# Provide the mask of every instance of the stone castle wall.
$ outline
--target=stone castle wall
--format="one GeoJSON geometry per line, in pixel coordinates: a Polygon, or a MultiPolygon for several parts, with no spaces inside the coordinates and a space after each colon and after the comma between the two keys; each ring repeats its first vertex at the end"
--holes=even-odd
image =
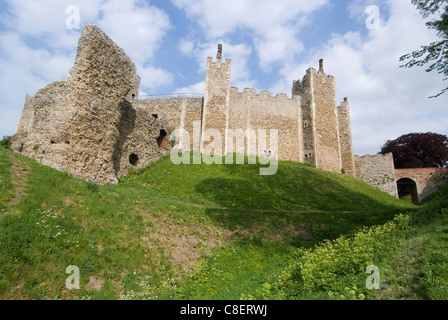
{"type": "Polygon", "coordinates": [[[304,153],[302,157],[304,161],[314,165],[316,165],[316,160],[315,127],[314,123],[315,115],[315,103],[312,76],[312,72],[307,72],[302,81],[294,81],[292,92],[293,97],[297,96],[301,98],[301,107],[302,121],[301,125],[302,129],[302,152],[304,153]]]}
{"type": "Polygon", "coordinates": [[[31,131],[33,127],[34,116],[34,112],[33,105],[31,102],[32,98],[30,95],[26,94],[25,100],[24,103],[17,128],[16,132],[18,133],[27,132],[31,131]]]}
{"type": "Polygon", "coordinates": [[[360,179],[371,185],[379,188],[383,191],[392,195],[398,197],[397,187],[393,154],[390,153],[385,155],[379,154],[377,155],[355,156],[356,176],[360,179]]]}
{"type": "Polygon", "coordinates": [[[229,58],[222,64],[222,59],[221,52],[218,52],[218,56],[215,62],[210,56],[207,60],[207,66],[205,86],[204,106],[202,118],[203,120],[201,139],[201,151],[210,155],[223,156],[226,154],[226,140],[225,142],[226,133],[229,127],[230,90],[231,66],[231,61],[229,58]],[[212,133],[213,130],[216,130],[216,134],[211,137],[205,135],[208,133],[212,133]]]}
{"type": "MultiPolygon", "coordinates": [[[[32,97],[27,96],[13,145],[18,152],[30,156],[47,165],[60,170],[69,170],[71,174],[99,183],[114,183],[130,169],[143,167],[167,154],[170,148],[169,141],[184,150],[200,150],[206,154],[224,155],[233,152],[299,162],[306,160],[325,170],[341,172],[341,159],[335,97],[334,78],[324,74],[323,70],[309,69],[302,82],[295,82],[292,99],[285,94],[273,96],[265,90],[257,94],[255,89],[245,89],[241,92],[230,86],[231,70],[231,59],[222,61],[222,49],[220,45],[216,61],[208,57],[207,64],[204,98],[180,98],[139,100],[140,78],[131,59],[96,26],[90,25],[84,29],[79,41],[77,58],[67,80],[49,85],[32,97]],[[274,129],[278,132],[277,144],[270,140],[274,129]],[[265,132],[267,137],[261,137],[259,129],[265,132]],[[237,143],[240,139],[245,143],[241,148],[237,143]]],[[[344,137],[351,143],[350,129],[348,125],[344,137]]]]}
{"type": "Polygon", "coordinates": [[[140,78],[132,61],[107,35],[94,25],[87,25],[83,31],[78,46],[77,58],[66,80],[54,83],[41,90],[33,97],[27,96],[19,123],[17,133],[12,140],[14,150],[59,170],[68,170],[72,175],[99,183],[114,183],[131,168],[141,168],[169,153],[170,146],[169,141],[185,150],[201,150],[204,154],[214,150],[216,155],[225,155],[228,151],[253,155],[262,154],[266,157],[300,162],[307,161],[322,169],[340,173],[343,166],[351,175],[355,171],[351,138],[349,107],[346,101],[338,109],[336,103],[335,79],[324,73],[322,60],[318,71],[310,67],[302,81],[294,81],[292,99],[285,94],[273,96],[265,90],[257,94],[255,89],[245,89],[241,92],[230,86],[231,70],[231,59],[222,60],[222,47],[219,46],[216,62],[211,58],[207,58],[207,65],[204,98],[183,98],[139,100],[140,78]],[[278,130],[278,149],[274,150],[270,137],[271,130],[278,130]],[[266,146],[259,145],[260,139],[258,130],[264,130],[267,135],[266,146]],[[239,150],[234,138],[244,139],[244,150],[239,150]],[[214,130],[216,135],[209,137],[204,134],[214,130]],[[217,142],[223,147],[216,150],[213,142],[217,142]],[[227,135],[232,131],[236,132],[236,137],[227,135]]]}
{"type": "Polygon", "coordinates": [[[328,76],[322,72],[313,74],[313,87],[315,94],[315,120],[314,118],[315,134],[316,166],[321,169],[333,172],[340,173],[342,168],[341,159],[341,154],[339,138],[338,120],[336,110],[336,101],[335,80],[333,76],[328,76]]]}
{"type": "Polygon", "coordinates": [[[324,170],[340,173],[342,169],[342,164],[339,131],[336,98],[335,79],[331,76],[327,76],[324,72],[322,59],[319,72],[312,68],[308,69],[306,75],[303,80],[294,82],[293,91],[293,95],[298,95],[302,97],[303,128],[304,136],[304,142],[305,160],[324,170]]]}
{"type": "Polygon", "coordinates": [[[203,98],[170,98],[168,99],[157,99],[133,101],[132,104],[138,109],[145,110],[151,114],[153,118],[159,119],[166,122],[173,130],[178,130],[174,134],[175,143],[180,145],[183,150],[199,150],[200,146],[201,133],[200,129],[201,125],[204,100],[203,98]],[[184,139],[180,129],[184,129],[188,134],[189,139],[184,139]],[[196,124],[199,128],[195,130],[194,125],[196,124]]]}
{"type": "MultiPolygon", "coordinates": [[[[302,142],[300,97],[295,97],[290,100],[286,94],[279,94],[274,97],[267,91],[263,91],[257,94],[255,89],[245,89],[240,93],[237,88],[231,88],[230,98],[229,125],[229,129],[234,130],[242,130],[246,135],[248,129],[252,129],[256,130],[261,129],[266,130],[266,145],[264,150],[259,150],[265,157],[301,162],[303,154],[301,140],[302,142]],[[270,136],[271,130],[278,130],[278,150],[273,150],[271,145],[270,136]]],[[[245,154],[248,155],[248,151],[252,149],[252,155],[256,154],[254,151],[258,152],[258,143],[257,139],[251,138],[249,146],[246,136],[245,149],[245,154]]],[[[227,152],[237,152],[236,147],[236,143],[234,143],[234,149],[227,152]]]]}

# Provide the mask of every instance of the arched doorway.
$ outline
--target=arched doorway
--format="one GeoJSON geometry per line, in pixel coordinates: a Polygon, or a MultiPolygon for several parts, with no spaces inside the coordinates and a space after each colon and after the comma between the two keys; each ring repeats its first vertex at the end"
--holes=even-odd
{"type": "Polygon", "coordinates": [[[400,199],[405,197],[407,196],[411,196],[412,202],[414,204],[419,204],[419,200],[418,191],[417,185],[415,181],[409,178],[403,178],[397,181],[397,185],[399,197],[400,199]]]}

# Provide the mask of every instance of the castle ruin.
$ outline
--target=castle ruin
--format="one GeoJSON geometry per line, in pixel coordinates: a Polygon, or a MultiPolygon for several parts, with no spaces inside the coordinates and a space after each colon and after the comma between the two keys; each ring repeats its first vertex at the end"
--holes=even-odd
{"type": "Polygon", "coordinates": [[[209,57],[207,63],[204,98],[185,98],[139,99],[140,80],[133,62],[104,32],[94,25],[86,25],[79,40],[76,60],[66,80],[53,83],[37,92],[33,97],[26,96],[16,134],[11,138],[13,151],[35,159],[43,164],[62,171],[68,171],[71,175],[99,184],[114,184],[132,168],[143,168],[169,154],[171,147],[176,146],[185,151],[196,150],[206,153],[210,138],[205,134],[210,130],[218,131],[225,140],[222,150],[214,150],[219,157],[229,153],[242,152],[246,155],[262,154],[267,158],[299,162],[307,162],[321,169],[337,173],[343,172],[360,178],[397,196],[396,180],[392,173],[393,157],[383,157],[380,162],[386,165],[377,170],[376,175],[388,175],[387,182],[378,183],[366,173],[379,162],[367,162],[354,156],[351,130],[349,104],[347,97],[338,107],[336,99],[335,78],[325,73],[322,59],[317,70],[310,67],[302,79],[293,82],[291,99],[284,92],[273,96],[265,90],[257,94],[255,89],[240,90],[231,86],[231,59],[222,60],[222,46],[218,45],[216,61],[209,57]],[[273,151],[268,140],[265,150],[258,150],[257,139],[249,133],[257,129],[278,130],[278,149],[273,151]],[[234,139],[244,139],[244,149],[240,150],[234,139]]]}

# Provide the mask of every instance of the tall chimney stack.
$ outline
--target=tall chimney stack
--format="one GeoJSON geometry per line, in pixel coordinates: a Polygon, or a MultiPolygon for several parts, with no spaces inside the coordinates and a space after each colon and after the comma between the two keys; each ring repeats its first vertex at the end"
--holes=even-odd
{"type": "Polygon", "coordinates": [[[218,44],[218,47],[217,60],[222,60],[222,44],[218,44]]]}
{"type": "Polygon", "coordinates": [[[319,61],[319,72],[320,72],[324,73],[324,69],[323,65],[324,61],[325,60],[321,59],[319,61]]]}

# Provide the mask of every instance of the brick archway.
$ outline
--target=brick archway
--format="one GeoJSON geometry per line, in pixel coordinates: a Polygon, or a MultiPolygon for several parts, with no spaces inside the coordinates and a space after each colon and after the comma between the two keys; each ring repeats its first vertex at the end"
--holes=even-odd
{"type": "Polygon", "coordinates": [[[415,181],[409,178],[402,178],[397,181],[397,183],[398,195],[400,199],[409,195],[410,195],[414,204],[420,204],[419,195],[417,184],[415,181]]]}
{"type": "Polygon", "coordinates": [[[410,188],[410,190],[417,193],[417,195],[411,193],[413,198],[413,202],[417,204],[423,201],[427,197],[431,194],[435,192],[439,187],[448,182],[448,168],[418,168],[414,169],[395,169],[398,189],[401,183],[402,189],[406,188],[406,184],[410,188]],[[415,184],[416,191],[412,189],[412,182],[416,183],[415,184]]]}

